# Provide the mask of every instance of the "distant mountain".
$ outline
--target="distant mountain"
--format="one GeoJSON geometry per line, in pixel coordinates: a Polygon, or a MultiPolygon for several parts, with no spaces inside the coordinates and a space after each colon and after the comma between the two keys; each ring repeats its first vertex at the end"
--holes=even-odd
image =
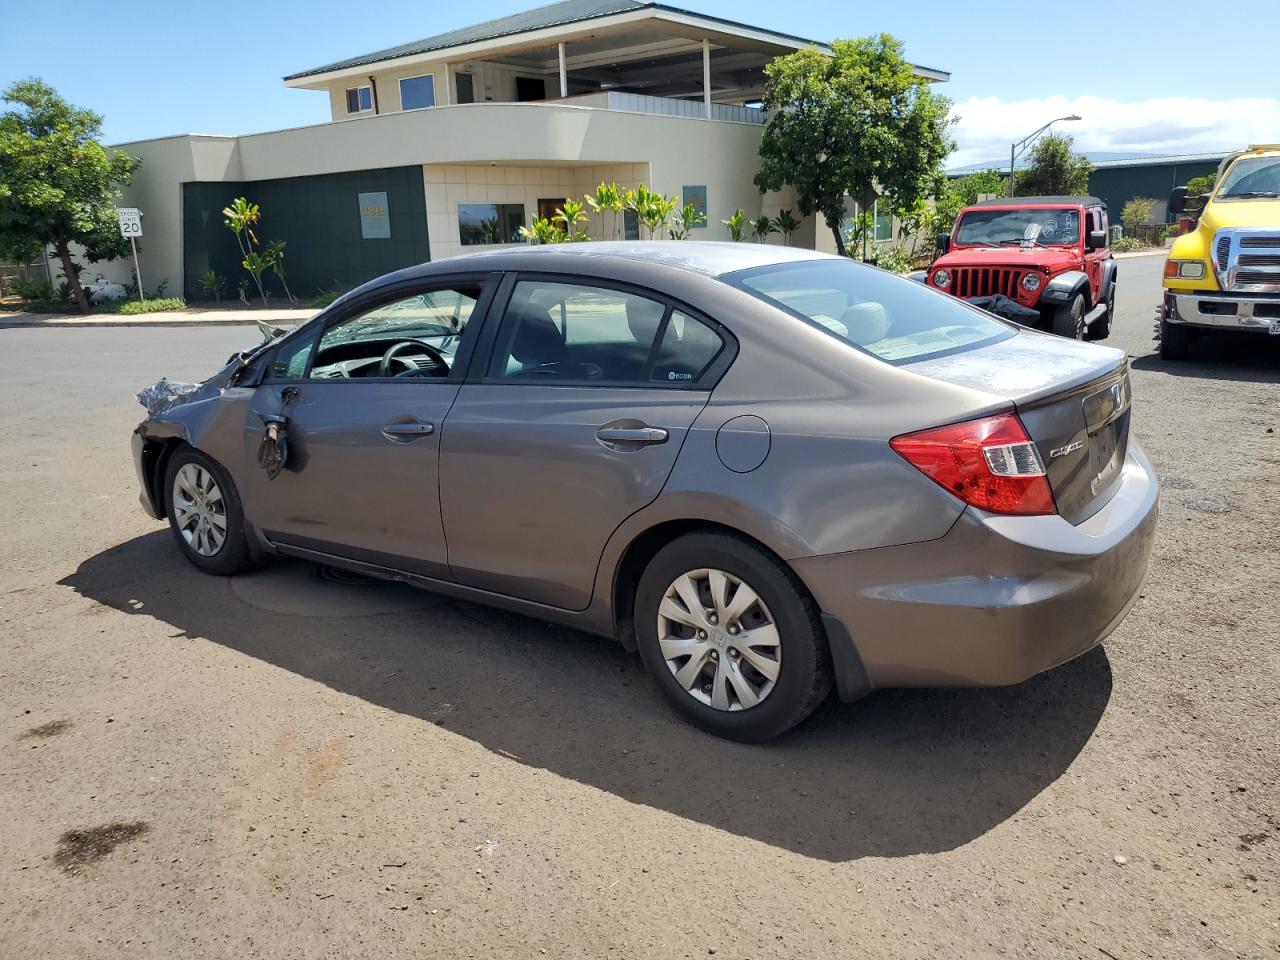
{"type": "MultiPolygon", "coordinates": [[[[1144,152],[1087,151],[1084,155],[1093,162],[1152,158],[1163,154],[1144,152]]],[[[951,174],[976,172],[988,169],[1004,170],[1004,160],[988,160],[988,161],[973,163],[955,167],[947,167],[946,173],[951,174]]],[[[1026,156],[1019,160],[1019,167],[1025,166],[1026,156]]]]}

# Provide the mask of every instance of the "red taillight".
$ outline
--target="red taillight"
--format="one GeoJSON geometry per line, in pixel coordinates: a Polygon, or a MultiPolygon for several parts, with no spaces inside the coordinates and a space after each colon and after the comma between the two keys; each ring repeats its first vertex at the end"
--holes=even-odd
{"type": "Polygon", "coordinates": [[[1054,514],[1056,507],[1041,458],[1016,414],[1002,414],[899,436],[890,441],[891,447],[915,467],[966,503],[992,513],[1027,515],[1054,514]]]}

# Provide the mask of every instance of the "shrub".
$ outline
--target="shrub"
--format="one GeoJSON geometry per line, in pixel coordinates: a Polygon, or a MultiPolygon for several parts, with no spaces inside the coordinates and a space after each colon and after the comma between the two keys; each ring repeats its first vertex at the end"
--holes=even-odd
{"type": "Polygon", "coordinates": [[[333,289],[320,291],[315,298],[311,301],[310,306],[315,309],[322,309],[330,305],[343,295],[343,291],[333,289]]]}
{"type": "Polygon", "coordinates": [[[1113,252],[1131,252],[1140,249],[1142,245],[1138,239],[1131,237],[1121,237],[1111,243],[1110,247],[1113,252]]]}
{"type": "Polygon", "coordinates": [[[181,310],[186,308],[185,300],[170,297],[170,298],[147,299],[140,302],[135,300],[121,303],[118,310],[119,314],[128,316],[158,312],[181,310]]]}
{"type": "Polygon", "coordinates": [[[872,258],[874,265],[888,271],[898,274],[903,274],[911,271],[914,266],[913,259],[909,251],[903,247],[898,247],[889,249],[877,251],[872,258]]]}
{"type": "Polygon", "coordinates": [[[29,301],[50,301],[54,299],[55,294],[53,286],[47,280],[35,281],[28,281],[21,278],[15,278],[11,285],[14,292],[23,299],[29,301]]]}
{"type": "Polygon", "coordinates": [[[1135,197],[1126,202],[1123,206],[1121,213],[1121,221],[1127,230],[1150,224],[1155,201],[1151,198],[1135,197]]]}
{"type": "Polygon", "coordinates": [[[202,291],[208,296],[213,298],[216,303],[220,303],[222,295],[226,292],[225,280],[213,270],[209,270],[199,278],[199,284],[202,291]]]}

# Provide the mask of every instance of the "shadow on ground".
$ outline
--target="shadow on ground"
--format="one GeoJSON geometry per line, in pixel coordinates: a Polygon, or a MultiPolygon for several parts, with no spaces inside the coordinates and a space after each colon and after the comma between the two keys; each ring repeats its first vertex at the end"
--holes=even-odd
{"type": "Polygon", "coordinates": [[[635,658],[618,647],[573,631],[394,585],[327,583],[302,564],[282,561],[233,581],[202,575],[180,559],[166,529],[134,539],[86,560],[62,585],[123,612],[154,617],[183,631],[172,643],[204,638],[380,706],[434,723],[515,760],[664,811],[801,854],[832,861],[946,851],[979,837],[1014,814],[1061,775],[1085,744],[1108,703],[1113,679],[1102,649],[1015,688],[957,691],[883,691],[853,706],[830,701],[796,731],[766,746],[725,743],[689,727],[669,714],[635,658]]]}
{"type": "Polygon", "coordinates": [[[1188,359],[1180,361],[1164,361],[1156,352],[1133,358],[1132,365],[1135,369],[1167,373],[1174,376],[1235,381],[1245,383],[1280,382],[1280,337],[1251,333],[1223,333],[1204,331],[1193,345],[1188,359]]]}

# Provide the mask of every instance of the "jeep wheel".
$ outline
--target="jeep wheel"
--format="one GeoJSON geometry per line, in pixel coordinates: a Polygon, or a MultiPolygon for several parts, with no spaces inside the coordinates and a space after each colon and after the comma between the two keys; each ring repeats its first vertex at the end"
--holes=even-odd
{"type": "Polygon", "coordinates": [[[1080,340],[1084,338],[1084,322],[1085,302],[1083,294],[1076,294],[1070,302],[1058,307],[1054,313],[1052,325],[1052,332],[1060,336],[1080,340]]]}
{"type": "Polygon", "coordinates": [[[1159,353],[1162,360],[1171,361],[1186,360],[1189,356],[1191,343],[1193,335],[1192,331],[1182,326],[1170,323],[1162,318],[1160,322],[1160,338],[1159,353]]]}
{"type": "Polygon", "coordinates": [[[1106,299],[1106,309],[1102,316],[1097,319],[1087,327],[1085,334],[1088,340],[1104,340],[1110,335],[1115,308],[1115,286],[1113,282],[1108,292],[1106,299]]]}

